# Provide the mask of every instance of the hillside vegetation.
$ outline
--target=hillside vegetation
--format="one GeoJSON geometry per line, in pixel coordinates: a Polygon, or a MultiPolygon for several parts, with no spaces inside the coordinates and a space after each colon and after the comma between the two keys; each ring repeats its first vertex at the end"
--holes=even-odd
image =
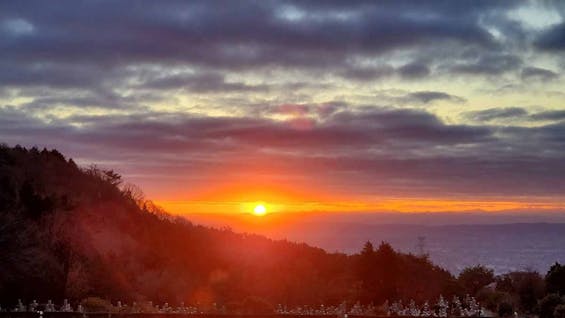
{"type": "Polygon", "coordinates": [[[267,307],[282,304],[290,306],[328,304],[338,304],[344,301],[380,304],[387,300],[413,299],[420,302],[437,298],[441,294],[446,297],[469,292],[477,293],[481,286],[493,281],[491,276],[480,286],[466,287],[465,283],[429,261],[427,257],[398,253],[384,242],[375,248],[369,242],[355,255],[328,253],[322,249],[288,241],[274,241],[258,235],[235,233],[228,229],[214,229],[193,224],[184,218],[171,216],[144,198],[135,186],[124,185],[118,173],[93,167],[82,168],[55,150],[0,146],[0,249],[2,256],[0,267],[0,298],[5,303],[15,303],[19,297],[25,301],[53,299],[58,302],[67,297],[73,303],[94,296],[111,300],[132,301],[150,300],[160,302],[196,304],[207,307],[213,304],[241,311],[252,299],[267,307]]]}

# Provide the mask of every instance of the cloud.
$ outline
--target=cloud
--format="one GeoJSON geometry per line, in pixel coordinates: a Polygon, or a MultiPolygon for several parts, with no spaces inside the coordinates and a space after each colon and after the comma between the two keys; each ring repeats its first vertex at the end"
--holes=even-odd
{"type": "Polygon", "coordinates": [[[510,120],[514,121],[516,120],[533,122],[538,121],[560,121],[565,120],[565,110],[549,110],[532,113],[521,107],[506,107],[504,108],[493,108],[477,111],[466,112],[462,115],[468,119],[478,122],[487,122],[505,120],[510,120]]]}
{"type": "Polygon", "coordinates": [[[1,25],[5,32],[10,36],[24,36],[32,34],[35,30],[35,27],[29,22],[23,19],[17,18],[10,19],[6,19],[1,25]]]}
{"type": "Polygon", "coordinates": [[[526,67],[522,69],[521,75],[522,79],[527,80],[550,81],[558,78],[559,74],[547,69],[534,67],[526,67]]]}
{"type": "MultiPolygon", "coordinates": [[[[49,123],[28,116],[18,108],[4,106],[2,113],[4,118],[19,118],[18,122],[23,123],[19,130],[9,131],[1,130],[8,135],[12,135],[39,128],[48,130],[52,127],[63,128],[69,133],[67,140],[77,142],[88,141],[108,147],[135,148],[141,142],[149,144],[138,150],[149,150],[152,144],[161,146],[163,142],[153,142],[159,140],[171,140],[166,143],[170,146],[177,146],[181,149],[185,141],[203,143],[232,145],[237,147],[255,149],[271,149],[300,150],[317,149],[329,151],[331,149],[348,148],[355,145],[370,147],[382,145],[392,140],[418,143],[425,147],[436,144],[443,145],[478,142],[490,138],[491,132],[487,129],[454,125],[445,125],[436,117],[426,112],[413,110],[400,110],[372,107],[360,110],[345,110],[337,111],[325,118],[316,120],[313,126],[308,129],[297,128],[293,126],[291,121],[285,121],[247,117],[203,117],[177,113],[156,113],[152,112],[126,116],[75,116],[49,123]]],[[[311,110],[311,106],[299,105],[281,105],[278,110],[285,113],[297,111],[301,114],[311,110]]],[[[324,111],[321,105],[314,111],[324,111]]],[[[50,134],[45,134],[46,139],[50,134]]]]}
{"type": "Polygon", "coordinates": [[[531,115],[531,118],[535,120],[556,121],[565,120],[565,110],[556,110],[552,111],[547,111],[541,112],[534,114],[531,115]]]}
{"type": "Polygon", "coordinates": [[[407,102],[423,104],[428,104],[432,103],[436,101],[448,101],[456,103],[462,103],[466,101],[464,98],[442,92],[432,91],[422,91],[418,92],[414,92],[406,95],[401,98],[407,102]]]}
{"type": "Polygon", "coordinates": [[[67,2],[57,10],[41,3],[3,4],[0,8],[5,16],[19,16],[36,30],[33,34],[10,41],[3,41],[0,58],[23,62],[37,61],[87,63],[110,65],[121,65],[135,63],[187,63],[214,67],[245,68],[269,65],[319,67],[343,64],[352,53],[366,55],[381,54],[398,49],[453,42],[490,49],[496,41],[480,24],[480,10],[504,10],[514,4],[503,5],[497,4],[473,7],[466,4],[448,5],[438,3],[426,6],[415,3],[350,4],[342,18],[338,13],[342,5],[293,3],[289,6],[301,14],[289,18],[286,2],[263,1],[259,3],[251,1],[238,4],[197,1],[189,3],[174,1],[156,4],[147,1],[132,10],[130,6],[108,2],[67,2]],[[81,25],[68,33],[68,25],[81,25]],[[39,7],[43,10],[32,10],[39,7]]]}
{"type": "Polygon", "coordinates": [[[561,23],[551,27],[543,32],[536,40],[535,43],[536,47],[542,50],[551,51],[561,51],[565,49],[565,23],[561,23]]]}
{"type": "Polygon", "coordinates": [[[490,121],[504,119],[509,119],[522,118],[528,115],[528,111],[523,108],[519,107],[508,107],[504,108],[492,108],[484,110],[478,111],[467,112],[464,114],[466,118],[476,121],[482,122],[483,121],[490,121]]]}
{"type": "Polygon", "coordinates": [[[374,80],[389,77],[394,74],[394,68],[388,65],[384,65],[379,67],[355,67],[349,68],[342,72],[341,71],[341,75],[346,78],[355,80],[364,81],[374,80]]]}
{"type": "MultiPolygon", "coordinates": [[[[323,78],[326,73],[359,83],[396,78],[424,81],[433,71],[440,70],[453,76],[482,75],[500,75],[513,70],[519,71],[522,63],[515,51],[504,46],[505,42],[493,35],[493,29],[514,30],[520,25],[506,18],[506,13],[523,4],[519,2],[472,4],[464,1],[456,4],[435,2],[425,5],[412,1],[387,2],[379,4],[353,1],[346,4],[285,1],[244,1],[238,4],[204,1],[155,3],[143,0],[135,7],[104,1],[64,1],[56,9],[37,1],[0,4],[0,69],[0,84],[11,88],[40,87],[89,90],[97,89],[132,90],[151,89],[155,91],[177,90],[194,93],[270,92],[280,90],[284,83],[277,83],[277,87],[258,81],[248,81],[252,72],[263,75],[269,80],[273,74],[294,72],[293,76],[323,78]]],[[[525,46],[525,41],[514,32],[504,32],[525,46]]],[[[524,76],[533,78],[533,72],[525,70],[524,76]]],[[[313,86],[320,83],[304,81],[313,86]]]]}
{"type": "Polygon", "coordinates": [[[517,70],[522,65],[522,61],[520,57],[512,54],[481,54],[479,57],[472,59],[468,62],[458,62],[450,67],[450,72],[456,73],[480,75],[498,75],[510,71],[517,70]]]}
{"type": "Polygon", "coordinates": [[[30,87],[37,86],[63,89],[88,87],[93,88],[100,87],[104,81],[121,76],[115,72],[88,65],[51,63],[38,63],[31,61],[28,63],[12,63],[8,58],[0,59],[0,66],[3,70],[0,74],[0,85],[11,87],[30,87]]]}
{"type": "Polygon", "coordinates": [[[283,115],[293,117],[308,117],[317,118],[321,120],[325,120],[330,116],[343,109],[347,107],[347,104],[339,102],[326,102],[328,103],[306,104],[284,104],[272,106],[267,107],[263,113],[263,114],[268,115],[283,115]]]}
{"type": "Polygon", "coordinates": [[[180,75],[160,76],[144,81],[140,86],[147,89],[166,89],[182,89],[188,91],[200,93],[221,92],[235,92],[239,91],[243,92],[266,91],[270,88],[266,85],[251,85],[239,82],[227,82],[224,75],[216,73],[199,73],[197,74],[186,74],[180,75]]]}
{"type": "MultiPolygon", "coordinates": [[[[0,112],[0,133],[6,143],[55,147],[71,155],[77,154],[81,162],[113,162],[114,167],[137,180],[168,180],[182,175],[184,184],[210,185],[217,181],[219,170],[223,180],[263,174],[280,181],[285,180],[325,180],[326,185],[340,190],[361,193],[437,195],[438,190],[444,195],[479,195],[484,196],[520,193],[526,195],[548,195],[565,190],[565,169],[562,164],[565,154],[565,125],[555,124],[530,128],[515,126],[504,127],[455,125],[447,124],[428,111],[371,107],[362,108],[352,107],[340,108],[323,119],[314,119],[309,126],[298,126],[291,120],[276,120],[252,117],[205,117],[183,113],[167,113],[145,112],[125,116],[78,116],[52,121],[31,117],[16,107],[1,107],[0,112]],[[39,143],[36,136],[42,136],[39,143]]],[[[307,105],[280,106],[279,112],[305,114],[318,109],[307,105]]]]}
{"type": "Polygon", "coordinates": [[[398,73],[404,78],[410,79],[414,79],[421,78],[429,76],[431,72],[428,66],[424,64],[414,62],[414,63],[405,64],[398,69],[398,73]]]}
{"type": "Polygon", "coordinates": [[[420,79],[429,76],[431,72],[427,65],[418,63],[411,63],[395,68],[389,65],[371,66],[359,67],[361,66],[351,66],[347,68],[339,73],[343,78],[359,81],[365,81],[380,80],[390,78],[396,75],[403,79],[420,79]]]}

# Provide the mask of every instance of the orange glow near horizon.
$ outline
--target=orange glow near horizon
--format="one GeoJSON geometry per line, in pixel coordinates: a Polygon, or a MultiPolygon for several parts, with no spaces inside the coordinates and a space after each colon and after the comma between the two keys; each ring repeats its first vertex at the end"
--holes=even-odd
{"type": "Polygon", "coordinates": [[[269,169],[267,163],[261,163],[260,174],[254,175],[250,172],[234,177],[223,171],[214,171],[214,173],[227,176],[220,182],[215,184],[206,184],[186,190],[160,188],[158,194],[147,196],[154,198],[154,202],[170,213],[178,215],[197,214],[257,215],[254,210],[259,204],[263,205],[268,215],[283,215],[295,213],[350,213],[394,212],[403,213],[450,212],[491,212],[532,210],[565,210],[565,201],[554,198],[517,196],[479,196],[475,197],[450,195],[446,193],[444,197],[425,194],[416,195],[404,194],[393,195],[376,187],[372,189],[373,194],[357,192],[353,189],[337,187],[331,180],[311,179],[275,178],[276,175],[287,174],[269,169]]]}
{"type": "Polygon", "coordinates": [[[260,201],[258,197],[251,195],[247,196],[243,195],[241,200],[227,199],[221,197],[201,199],[175,200],[156,200],[155,202],[169,212],[173,214],[245,214],[252,213],[256,215],[270,213],[284,214],[318,212],[338,213],[343,212],[369,213],[374,212],[422,213],[431,212],[491,212],[533,210],[565,210],[565,203],[553,201],[525,200],[512,200],[488,199],[482,200],[414,198],[389,198],[367,199],[353,198],[349,199],[336,197],[336,200],[330,200],[313,197],[310,201],[303,196],[297,197],[278,196],[272,193],[269,197],[269,204],[260,201]],[[260,211],[265,208],[265,212],[256,212],[257,207],[260,211]]]}
{"type": "Polygon", "coordinates": [[[489,212],[535,210],[565,210],[565,203],[554,198],[524,197],[486,197],[482,198],[454,197],[437,198],[424,196],[383,196],[344,193],[321,184],[309,184],[269,181],[256,178],[252,184],[248,182],[239,180],[226,180],[220,185],[192,190],[188,193],[172,193],[164,198],[156,196],[155,203],[161,206],[170,213],[179,215],[190,214],[264,215],[320,212],[335,213],[345,213],[396,212],[400,213],[451,212],[489,212]],[[254,211],[260,204],[264,208],[265,212],[254,211]]]}

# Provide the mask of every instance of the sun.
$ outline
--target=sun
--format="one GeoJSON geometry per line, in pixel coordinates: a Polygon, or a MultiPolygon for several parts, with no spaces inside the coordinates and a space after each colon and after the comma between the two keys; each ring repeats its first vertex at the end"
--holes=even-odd
{"type": "Polygon", "coordinates": [[[259,204],[255,206],[253,210],[253,214],[257,216],[261,216],[265,215],[267,211],[264,205],[263,204],[259,204]]]}

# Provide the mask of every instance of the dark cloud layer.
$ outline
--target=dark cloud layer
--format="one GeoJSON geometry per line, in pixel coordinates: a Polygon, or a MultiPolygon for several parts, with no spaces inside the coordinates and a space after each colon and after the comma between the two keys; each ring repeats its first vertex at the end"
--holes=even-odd
{"type": "MultiPolygon", "coordinates": [[[[451,41],[471,43],[481,46],[490,46],[494,44],[493,38],[477,24],[477,10],[462,10],[461,6],[476,7],[470,4],[447,6],[439,3],[431,8],[414,3],[388,2],[377,4],[352,5],[342,12],[349,12],[356,18],[352,19],[333,18],[332,14],[339,12],[341,5],[333,5],[316,2],[305,4],[268,1],[234,3],[218,1],[190,2],[174,1],[158,4],[147,1],[132,5],[98,2],[81,2],[69,1],[56,7],[38,1],[23,3],[3,3],[2,8],[5,18],[12,18],[12,24],[29,25],[29,32],[14,32],[14,28],[3,29],[9,35],[3,42],[4,56],[20,53],[19,59],[35,58],[68,59],[94,59],[117,63],[126,57],[149,60],[155,59],[175,61],[190,59],[205,63],[214,62],[229,63],[230,58],[240,63],[253,60],[260,62],[277,59],[283,63],[301,59],[297,54],[284,54],[298,48],[303,52],[325,52],[339,55],[351,50],[359,52],[381,52],[401,47],[410,46],[426,41],[451,41]],[[426,18],[421,18],[414,14],[390,15],[403,7],[426,18]],[[277,56],[265,56],[278,48],[287,48],[277,56]],[[295,18],[287,11],[297,11],[306,18],[295,18]],[[231,46],[244,45],[250,48],[239,51],[231,46]],[[113,31],[114,36],[107,36],[104,29],[113,31]]],[[[494,9],[501,6],[493,3],[494,9]]]]}
{"type": "MultiPolygon", "coordinates": [[[[174,113],[141,113],[135,116],[85,116],[49,123],[35,119],[9,106],[1,109],[0,134],[10,143],[36,144],[37,136],[42,136],[41,144],[60,146],[73,152],[80,151],[81,156],[103,161],[120,159],[126,170],[144,167],[143,173],[151,174],[151,171],[167,171],[173,175],[186,175],[186,180],[203,178],[206,171],[219,167],[226,168],[226,178],[231,174],[259,173],[266,167],[261,165],[268,161],[268,171],[286,171],[284,177],[302,176],[312,179],[346,177],[348,181],[343,185],[359,192],[370,192],[375,186],[383,193],[415,193],[431,195],[440,190],[444,194],[468,194],[485,195],[511,193],[524,195],[555,194],[565,190],[565,171],[561,161],[565,156],[565,125],[553,124],[536,128],[448,125],[429,112],[410,110],[398,110],[374,107],[360,110],[344,109],[336,112],[323,120],[311,120],[307,126],[297,125],[292,121],[278,121],[248,117],[205,117],[174,113]]],[[[304,113],[308,109],[305,105],[293,110],[304,113]]]]}
{"type": "Polygon", "coordinates": [[[542,33],[542,35],[537,39],[536,43],[537,47],[538,47],[544,50],[553,51],[560,51],[565,50],[565,22],[560,24],[556,25],[542,33]]]}
{"type": "MultiPolygon", "coordinates": [[[[483,17],[497,15],[501,29],[511,23],[502,18],[507,11],[520,5],[521,1],[503,2],[458,1],[455,5],[435,0],[424,5],[416,1],[385,1],[377,4],[371,2],[342,4],[322,1],[267,1],[234,2],[214,1],[169,1],[162,3],[147,1],[136,1],[134,5],[109,1],[62,1],[55,6],[42,1],[4,2],[0,3],[0,60],[10,72],[1,72],[0,83],[7,85],[45,85],[90,87],[110,77],[115,78],[125,75],[124,66],[139,64],[156,64],[164,66],[187,65],[227,70],[236,70],[269,67],[315,68],[340,70],[346,77],[364,79],[386,76],[394,73],[385,67],[367,68],[350,63],[352,58],[381,56],[397,50],[435,48],[446,45],[446,50],[454,50],[450,70],[455,73],[497,74],[519,66],[521,59],[508,53],[498,54],[503,46],[482,24],[483,17]],[[475,54],[470,58],[462,53],[469,49],[475,54]],[[123,74],[112,74],[107,71],[115,71],[121,68],[123,74]]],[[[419,62],[412,62],[400,67],[397,72],[404,78],[421,78],[430,74],[430,66],[419,62]]],[[[541,35],[540,41],[544,43],[556,37],[551,35],[541,35]]],[[[424,57],[429,61],[435,59],[432,55],[424,57]]]]}
{"type": "MultiPolygon", "coordinates": [[[[228,73],[273,68],[322,71],[337,74],[351,80],[366,81],[397,76],[401,79],[410,80],[432,76],[436,67],[443,73],[459,76],[474,75],[491,76],[519,70],[523,65],[522,58],[509,48],[529,45],[528,38],[535,37],[535,47],[542,49],[558,47],[562,25],[541,32],[528,34],[521,24],[506,17],[509,11],[523,5],[523,1],[458,1],[452,4],[441,1],[431,1],[424,5],[418,1],[350,2],[346,4],[322,1],[232,1],[168,1],[163,3],[136,1],[134,5],[107,1],[61,1],[55,6],[42,1],[0,2],[0,85],[12,87],[45,86],[63,89],[78,88],[139,88],[139,80],[144,78],[145,66],[152,66],[163,74],[141,85],[164,90],[181,88],[194,93],[264,91],[268,87],[225,80],[228,73]],[[368,66],[355,62],[363,59],[390,58],[399,51],[413,60],[394,66],[386,64],[368,66]],[[177,67],[197,70],[189,74],[164,74],[177,67]],[[493,37],[492,27],[509,38],[493,37]]],[[[558,74],[541,68],[527,67],[521,71],[524,78],[553,79],[558,74]]]]}

